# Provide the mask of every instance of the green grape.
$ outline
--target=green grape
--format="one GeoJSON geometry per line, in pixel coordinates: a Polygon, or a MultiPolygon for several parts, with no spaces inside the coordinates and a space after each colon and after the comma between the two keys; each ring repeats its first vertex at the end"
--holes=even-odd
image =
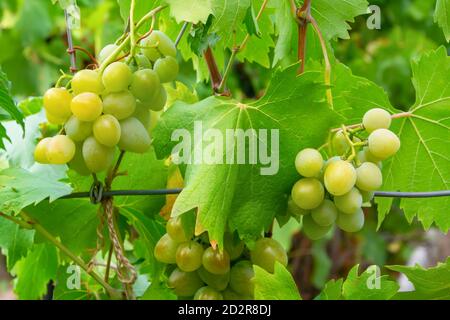
{"type": "Polygon", "coordinates": [[[259,266],[272,274],[274,272],[275,262],[277,261],[283,265],[283,266],[287,266],[288,260],[287,255],[280,243],[273,239],[269,238],[262,238],[257,240],[253,249],[251,252],[251,259],[252,263],[259,266]]]}
{"type": "Polygon", "coordinates": [[[149,135],[147,131],[141,123],[135,118],[131,117],[127,119],[120,122],[121,128],[121,136],[118,145],[121,150],[128,151],[136,153],[143,153],[147,152],[150,148],[151,144],[151,140],[149,135]]]}
{"type": "Polygon", "coordinates": [[[335,196],[334,201],[335,204],[339,211],[340,211],[347,214],[353,214],[357,212],[361,207],[363,202],[362,196],[359,190],[355,188],[352,188],[349,192],[341,196],[335,196]]]}
{"type": "Polygon", "coordinates": [[[109,147],[113,147],[117,145],[120,139],[121,133],[121,127],[119,122],[114,116],[106,114],[101,116],[94,122],[93,129],[93,133],[96,140],[100,143],[104,145],[109,147]]]}
{"type": "Polygon", "coordinates": [[[344,155],[349,149],[349,144],[342,130],[340,130],[333,136],[332,141],[332,147],[335,153],[339,155],[344,155]]]}
{"type": "Polygon", "coordinates": [[[70,105],[71,104],[72,96],[69,91],[64,88],[52,88],[47,90],[43,97],[43,101],[44,107],[47,113],[52,115],[57,118],[66,119],[70,117],[72,113],[70,105]]]}
{"type": "Polygon", "coordinates": [[[359,189],[366,191],[374,191],[382,186],[383,179],[381,171],[378,166],[370,162],[366,162],[356,169],[357,174],[357,178],[356,185],[359,189]]]}
{"type": "Polygon", "coordinates": [[[381,166],[381,162],[382,160],[376,157],[372,154],[371,153],[368,147],[364,147],[362,151],[360,151],[361,153],[360,162],[362,163],[367,162],[371,162],[379,166],[379,167],[381,166]]]}
{"type": "Polygon", "coordinates": [[[356,171],[354,167],[349,163],[343,160],[339,160],[333,162],[328,165],[324,176],[324,180],[325,186],[329,193],[335,196],[343,195],[349,192],[354,186],[356,182],[356,171]]]}
{"type": "Polygon", "coordinates": [[[323,226],[328,226],[332,225],[335,221],[337,217],[337,209],[335,205],[331,200],[325,199],[320,206],[312,210],[311,213],[313,219],[318,225],[323,226]]]}
{"type": "Polygon", "coordinates": [[[76,142],[80,142],[83,141],[92,134],[92,123],[90,122],[84,122],[79,120],[76,116],[73,116],[69,118],[69,120],[65,123],[64,127],[66,135],[71,139],[76,142]]]}
{"type": "Polygon", "coordinates": [[[363,203],[367,203],[372,201],[374,197],[375,193],[373,191],[371,192],[361,190],[361,192],[360,190],[362,196],[363,202],[363,203]]]}
{"type": "Polygon", "coordinates": [[[197,270],[197,272],[202,280],[204,282],[209,286],[219,291],[221,291],[225,290],[229,283],[230,279],[230,273],[222,274],[224,275],[219,275],[211,273],[208,271],[203,267],[202,267],[197,270]]]}
{"type": "Polygon", "coordinates": [[[195,293],[194,298],[194,300],[223,300],[223,298],[222,294],[218,291],[210,287],[206,286],[201,288],[195,293]]]}
{"type": "MultiPolygon", "coordinates": [[[[118,49],[119,46],[115,44],[108,44],[102,49],[101,50],[97,57],[98,62],[101,63],[105,61],[114,51],[118,49]]],[[[122,51],[116,56],[120,57],[124,56],[124,52],[122,51]]]]}
{"type": "Polygon", "coordinates": [[[190,241],[194,234],[194,229],[183,226],[182,219],[181,217],[174,217],[176,218],[172,218],[167,222],[166,226],[166,230],[167,232],[175,242],[181,243],[183,242],[190,241]]]}
{"type": "Polygon", "coordinates": [[[230,286],[233,291],[241,295],[248,296],[252,296],[254,293],[254,285],[252,281],[254,276],[254,272],[253,267],[251,262],[247,260],[237,262],[231,269],[230,274],[230,286]]]}
{"type": "Polygon", "coordinates": [[[151,34],[147,37],[142,40],[141,44],[143,48],[142,52],[150,61],[155,61],[162,56],[169,56],[176,57],[176,49],[175,45],[171,39],[166,35],[162,32],[158,30],[153,30],[151,34]]]}
{"type": "Polygon", "coordinates": [[[142,69],[134,73],[132,77],[132,81],[130,89],[134,96],[142,102],[147,105],[152,104],[160,89],[160,80],[158,74],[154,70],[150,69],[142,69]]]}
{"type": "Polygon", "coordinates": [[[51,140],[47,142],[47,150],[46,155],[47,159],[50,164],[66,164],[71,161],[75,154],[76,147],[74,143],[71,139],[64,135],[58,135],[51,138],[51,140]]]}
{"type": "Polygon", "coordinates": [[[96,173],[103,171],[109,168],[113,162],[114,158],[115,149],[110,147],[105,146],[101,144],[92,136],[84,140],[82,151],[84,160],[87,166],[91,172],[96,173]]]}
{"type": "Polygon", "coordinates": [[[47,156],[48,146],[51,140],[51,138],[44,138],[37,144],[34,153],[34,158],[36,162],[43,164],[49,164],[49,161],[47,156]]]}
{"type": "Polygon", "coordinates": [[[78,95],[72,99],[71,105],[71,109],[74,115],[81,121],[87,122],[91,122],[95,120],[102,114],[103,110],[103,105],[102,101],[98,95],[89,92],[85,92],[78,95]]]}
{"type": "Polygon", "coordinates": [[[379,108],[375,108],[370,110],[364,115],[363,120],[363,125],[367,132],[370,133],[378,129],[387,129],[390,127],[391,123],[391,116],[386,110],[379,108]]]}
{"type": "Polygon", "coordinates": [[[332,228],[333,225],[325,226],[319,226],[313,219],[311,215],[307,215],[309,216],[304,216],[302,222],[302,229],[305,234],[309,239],[314,240],[318,240],[326,236],[332,228]]]}
{"type": "Polygon", "coordinates": [[[178,267],[182,270],[187,272],[191,272],[196,270],[200,268],[202,264],[202,257],[204,250],[202,245],[194,241],[190,241],[178,245],[178,248],[176,254],[176,262],[178,267]]]}
{"type": "Polygon", "coordinates": [[[343,213],[339,213],[336,224],[342,230],[346,232],[352,233],[360,231],[363,228],[364,224],[364,215],[363,211],[360,207],[359,210],[355,213],[350,215],[348,214],[343,213]]]}
{"type": "Polygon", "coordinates": [[[230,257],[226,249],[221,252],[218,250],[214,250],[211,246],[205,250],[202,258],[202,262],[205,269],[211,273],[220,275],[228,273],[230,269],[230,257]]]}
{"type": "Polygon", "coordinates": [[[306,210],[303,209],[296,205],[292,198],[292,196],[289,196],[288,203],[287,211],[289,214],[290,215],[294,217],[300,217],[304,215],[310,214],[310,211],[306,210]]]}
{"type": "Polygon", "coordinates": [[[163,83],[170,82],[175,80],[179,72],[179,68],[177,60],[173,57],[171,56],[167,56],[163,58],[160,58],[156,61],[154,65],[154,69],[157,73],[160,79],[161,83],[163,83]]]}
{"type": "Polygon", "coordinates": [[[177,268],[170,274],[168,281],[168,287],[172,289],[177,296],[182,297],[190,297],[194,295],[197,291],[199,289],[204,286],[204,284],[196,272],[185,272],[177,268]]]}
{"type": "Polygon", "coordinates": [[[50,113],[49,114],[46,110],[45,114],[48,121],[48,123],[56,125],[60,125],[64,124],[67,119],[65,118],[61,118],[57,117],[50,113]]]}
{"type": "Polygon", "coordinates": [[[121,120],[125,119],[131,116],[135,112],[136,106],[136,100],[134,96],[128,91],[124,91],[116,93],[111,93],[105,96],[103,100],[104,112],[106,114],[113,115],[116,119],[121,120]]]}
{"type": "Polygon", "coordinates": [[[173,264],[176,263],[176,255],[178,247],[178,243],[175,242],[168,234],[164,234],[159,240],[156,244],[154,250],[154,255],[157,260],[163,263],[169,264],[173,264]]]}
{"type": "Polygon", "coordinates": [[[243,296],[235,292],[229,287],[223,291],[222,292],[223,298],[224,296],[224,300],[254,300],[253,296],[243,296]]]}
{"type": "Polygon", "coordinates": [[[139,101],[137,101],[136,106],[135,113],[131,116],[139,120],[148,131],[151,126],[152,122],[152,120],[151,111],[146,107],[139,101]]]}
{"type": "Polygon", "coordinates": [[[104,89],[99,73],[93,70],[86,69],[80,71],[76,73],[72,79],[71,83],[71,87],[75,95],[79,95],[79,94],[88,92],[93,93],[99,95],[103,92],[104,89]]]}
{"type": "Polygon", "coordinates": [[[315,208],[319,206],[322,202],[324,198],[324,190],[323,186],[319,180],[312,178],[304,178],[300,180],[293,186],[291,196],[296,205],[305,210],[310,210],[315,208]]]}
{"type": "Polygon", "coordinates": [[[245,246],[243,241],[238,238],[234,237],[232,233],[228,232],[224,234],[224,247],[225,249],[228,253],[230,257],[231,262],[232,261],[240,257],[242,254],[245,246]]]}
{"type": "Polygon", "coordinates": [[[115,93],[120,92],[127,90],[131,83],[132,77],[132,73],[128,65],[122,62],[115,62],[106,67],[103,73],[102,78],[103,84],[107,92],[111,93],[115,93]]]}
{"type": "Polygon", "coordinates": [[[160,88],[159,93],[157,93],[153,100],[153,102],[149,104],[149,108],[154,111],[162,111],[167,101],[167,93],[164,87],[161,84],[160,88]]]}
{"type": "Polygon", "coordinates": [[[138,67],[138,69],[152,69],[152,65],[151,61],[144,55],[142,54],[138,54],[135,56],[135,60],[138,67]]]}
{"type": "Polygon", "coordinates": [[[300,175],[307,177],[315,177],[319,175],[321,170],[323,166],[324,161],[322,155],[317,150],[313,149],[304,149],[297,154],[295,161],[295,166],[300,175]]]}
{"type": "Polygon", "coordinates": [[[91,174],[91,172],[88,167],[87,167],[83,157],[82,150],[82,143],[78,143],[80,144],[76,144],[76,150],[75,154],[73,158],[68,164],[69,168],[70,168],[75,171],[79,174],[83,176],[87,176],[91,174]]]}
{"type": "Polygon", "coordinates": [[[370,134],[368,140],[370,153],[379,159],[384,160],[396,154],[399,149],[401,144],[399,139],[392,131],[385,129],[377,129],[370,134]]]}

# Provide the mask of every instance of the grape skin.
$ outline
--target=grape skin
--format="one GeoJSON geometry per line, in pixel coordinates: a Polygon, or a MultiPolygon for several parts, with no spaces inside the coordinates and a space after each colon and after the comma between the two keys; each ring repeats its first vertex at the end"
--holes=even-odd
{"type": "Polygon", "coordinates": [[[142,69],[134,73],[132,77],[132,81],[130,89],[133,95],[142,102],[146,105],[153,104],[156,96],[157,96],[160,89],[160,80],[157,73],[151,69],[142,69]]]}
{"type": "Polygon", "coordinates": [[[252,296],[254,293],[254,285],[252,279],[254,278],[254,274],[253,267],[250,261],[246,260],[242,260],[237,263],[231,268],[230,275],[230,286],[233,291],[241,295],[246,296],[252,296]]]}
{"type": "Polygon", "coordinates": [[[66,164],[71,161],[75,154],[75,150],[76,148],[74,143],[71,139],[64,135],[58,135],[51,138],[47,145],[47,149],[46,156],[49,163],[54,164],[66,164]]]}
{"type": "Polygon", "coordinates": [[[254,247],[251,253],[251,259],[252,263],[259,266],[264,269],[268,272],[272,273],[274,272],[275,262],[277,261],[283,265],[283,266],[287,266],[288,260],[287,255],[283,247],[276,240],[269,238],[261,238],[256,242],[254,247]]]}
{"type": "Polygon", "coordinates": [[[370,110],[364,115],[363,120],[363,125],[367,132],[370,133],[378,129],[387,129],[390,127],[392,119],[391,120],[391,116],[386,110],[379,108],[375,108],[370,110]]]}
{"type": "Polygon", "coordinates": [[[43,101],[44,107],[47,113],[47,114],[51,114],[54,118],[62,119],[64,120],[70,117],[72,113],[70,105],[71,104],[72,96],[69,91],[64,88],[52,88],[47,90],[43,97],[43,101]]]}
{"type": "Polygon", "coordinates": [[[49,164],[49,161],[47,156],[47,152],[49,143],[52,139],[48,137],[43,139],[37,144],[37,145],[34,152],[34,158],[36,162],[43,164],[49,164]]]}
{"type": "Polygon", "coordinates": [[[81,121],[87,122],[91,122],[95,120],[102,114],[103,110],[103,103],[99,96],[93,93],[87,92],[86,93],[82,93],[73,98],[71,104],[71,109],[74,115],[81,121]]]}
{"type": "Polygon", "coordinates": [[[132,73],[128,65],[122,62],[114,62],[106,67],[102,76],[103,84],[107,92],[114,93],[119,92],[127,90],[131,83],[132,77],[132,73]]]}
{"type": "Polygon", "coordinates": [[[167,93],[164,87],[161,84],[158,94],[157,92],[152,102],[150,103],[149,104],[149,108],[153,111],[162,111],[167,101],[167,93]]]}
{"type": "Polygon", "coordinates": [[[234,239],[232,234],[228,232],[226,232],[224,238],[224,247],[226,251],[227,251],[230,257],[231,262],[232,261],[240,257],[242,254],[245,246],[243,241],[234,239]]]}
{"type": "Polygon", "coordinates": [[[86,69],[80,71],[75,74],[71,82],[71,87],[75,95],[79,95],[79,94],[88,92],[93,93],[99,95],[103,92],[104,88],[100,77],[98,73],[93,70],[86,69]]]}
{"type": "Polygon", "coordinates": [[[322,155],[317,150],[313,149],[304,149],[296,155],[295,164],[296,168],[300,175],[304,177],[316,177],[320,172],[323,166],[324,161],[322,155]]]}
{"type": "Polygon", "coordinates": [[[362,196],[359,190],[355,188],[352,188],[348,193],[341,196],[337,196],[334,198],[334,202],[336,206],[339,210],[340,211],[347,214],[353,214],[357,212],[361,207],[363,202],[362,196]]]}
{"type": "Polygon", "coordinates": [[[111,115],[103,115],[98,118],[94,123],[93,128],[93,132],[94,136],[98,142],[108,147],[112,147],[116,146],[120,139],[121,133],[121,128],[120,124],[116,118],[111,115]]]}
{"type": "Polygon", "coordinates": [[[230,256],[224,249],[221,253],[219,250],[214,250],[211,246],[204,251],[202,259],[203,267],[208,271],[214,274],[222,275],[228,273],[230,270],[230,256]]]}
{"type": "Polygon", "coordinates": [[[370,153],[379,159],[384,160],[392,156],[397,153],[399,149],[401,144],[399,139],[394,133],[389,130],[385,129],[378,129],[370,134],[368,140],[370,153]]]}
{"type": "Polygon", "coordinates": [[[305,210],[310,210],[315,208],[319,206],[322,202],[324,198],[324,190],[323,186],[319,180],[312,178],[305,178],[300,180],[294,185],[291,196],[296,205],[305,210]]]}
{"type": "Polygon", "coordinates": [[[141,123],[136,119],[131,117],[127,119],[120,122],[121,130],[121,136],[118,145],[121,150],[128,151],[136,153],[143,153],[147,152],[150,148],[151,144],[151,140],[149,135],[147,131],[141,123]]]}
{"type": "Polygon", "coordinates": [[[366,191],[374,191],[381,187],[383,182],[383,179],[381,171],[378,166],[370,162],[366,162],[356,169],[357,174],[357,178],[356,185],[359,189],[366,191]]]}
{"type": "Polygon", "coordinates": [[[353,233],[360,231],[363,228],[364,224],[364,220],[365,220],[363,211],[360,207],[355,214],[351,214],[339,213],[337,220],[337,224],[340,229],[346,232],[353,233]]]}
{"type": "Polygon", "coordinates": [[[149,130],[152,124],[152,118],[151,111],[146,107],[139,101],[137,101],[136,106],[135,113],[131,116],[139,120],[147,130],[149,130]]]}
{"type": "Polygon", "coordinates": [[[333,136],[332,141],[332,147],[335,153],[339,155],[344,155],[349,149],[349,145],[347,140],[342,130],[340,130],[333,136]]]}
{"type": "Polygon", "coordinates": [[[109,114],[113,116],[118,120],[122,120],[127,118],[131,116],[135,112],[136,106],[136,100],[134,96],[128,91],[123,91],[116,93],[112,93],[105,96],[103,100],[104,112],[105,114],[109,114]]]}
{"type": "Polygon", "coordinates": [[[69,120],[65,123],[64,127],[66,135],[71,139],[76,142],[81,142],[83,141],[92,134],[92,123],[90,122],[86,122],[80,121],[77,117],[73,116],[69,118],[69,120]]]}
{"type": "Polygon", "coordinates": [[[183,225],[181,217],[176,217],[169,220],[166,225],[166,232],[170,235],[172,239],[178,243],[187,242],[185,241],[190,241],[194,234],[194,229],[189,229],[187,233],[186,230],[184,226],[183,225]]]}
{"type": "Polygon", "coordinates": [[[311,211],[311,215],[315,223],[319,225],[324,227],[332,225],[335,221],[337,217],[337,209],[335,205],[331,200],[325,199],[320,206],[316,208],[311,211]]]}
{"type": "MultiPolygon", "coordinates": [[[[118,46],[114,44],[109,44],[102,48],[101,50],[97,57],[98,62],[101,63],[105,61],[117,48],[118,50],[118,46]]],[[[118,57],[120,57],[124,56],[124,54],[122,50],[118,55],[118,57]]]]}
{"type": "Polygon", "coordinates": [[[292,196],[289,196],[288,202],[288,206],[287,211],[289,215],[296,217],[300,217],[304,215],[310,214],[310,211],[306,210],[303,209],[296,205],[292,198],[292,196]]]}
{"type": "Polygon", "coordinates": [[[91,172],[96,173],[106,170],[112,163],[114,159],[114,153],[115,149],[105,146],[101,144],[92,136],[84,140],[82,151],[85,162],[87,166],[91,172]]]}
{"type": "Polygon", "coordinates": [[[201,288],[195,293],[194,298],[194,300],[223,300],[223,297],[221,293],[210,287],[206,286],[201,288]]]}
{"type": "Polygon", "coordinates": [[[314,240],[318,240],[326,236],[331,229],[332,229],[332,225],[326,226],[319,226],[313,219],[311,215],[308,215],[303,217],[302,224],[302,230],[309,239],[314,240]]]}
{"type": "Polygon", "coordinates": [[[164,263],[168,264],[172,264],[176,263],[176,256],[178,245],[168,234],[164,234],[159,240],[155,246],[154,251],[154,255],[157,260],[164,263]]]}
{"type": "Polygon", "coordinates": [[[75,154],[73,158],[68,164],[69,168],[70,168],[75,171],[79,174],[83,176],[87,176],[91,174],[91,171],[87,167],[82,154],[82,144],[80,144],[82,143],[76,144],[76,150],[75,154]]]}
{"type": "Polygon", "coordinates": [[[204,250],[202,246],[198,243],[194,241],[190,241],[181,244],[180,243],[176,252],[176,262],[178,267],[183,271],[187,272],[191,272],[196,270],[200,268],[202,264],[202,257],[204,250]]]}
{"type": "Polygon", "coordinates": [[[168,57],[160,58],[156,61],[154,65],[154,69],[158,75],[160,79],[161,83],[165,83],[170,82],[175,80],[179,72],[179,68],[177,60],[174,57],[170,56],[166,56],[168,57]]]}
{"type": "Polygon", "coordinates": [[[343,160],[339,160],[331,163],[327,166],[324,177],[325,186],[329,193],[335,196],[343,195],[349,192],[354,186],[356,182],[356,171],[354,167],[349,163],[343,160]]]}
{"type": "Polygon", "coordinates": [[[172,288],[175,294],[180,297],[190,297],[194,295],[197,291],[199,289],[204,286],[204,285],[197,273],[198,272],[184,272],[177,268],[170,275],[168,280],[168,284],[169,288],[172,288]]]}
{"type": "Polygon", "coordinates": [[[230,279],[230,273],[222,274],[224,275],[219,275],[211,273],[208,271],[202,266],[197,271],[198,274],[202,280],[204,282],[209,286],[219,291],[222,291],[226,289],[229,283],[230,279]]]}

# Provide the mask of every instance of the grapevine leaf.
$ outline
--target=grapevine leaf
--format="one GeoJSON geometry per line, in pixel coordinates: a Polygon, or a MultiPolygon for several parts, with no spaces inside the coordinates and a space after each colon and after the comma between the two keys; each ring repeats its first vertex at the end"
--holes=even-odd
{"type": "MultiPolygon", "coordinates": [[[[450,61],[445,48],[441,47],[424,55],[418,60],[413,62],[413,81],[416,91],[416,103],[409,110],[411,116],[394,121],[393,129],[400,137],[402,145],[398,154],[384,164],[383,171],[385,180],[383,190],[400,190],[405,192],[445,190],[450,189],[450,85],[450,61]]],[[[425,228],[429,228],[433,222],[445,233],[450,227],[450,217],[446,209],[450,207],[450,197],[443,198],[411,199],[403,199],[400,204],[409,222],[417,215],[425,228]]],[[[376,199],[379,210],[379,227],[390,209],[393,199],[376,199]]]]}
{"type": "Polygon", "coordinates": [[[282,60],[286,57],[290,55],[296,50],[295,45],[293,45],[292,38],[295,32],[295,29],[297,25],[291,12],[290,6],[288,1],[279,0],[275,2],[275,24],[278,36],[276,44],[274,51],[274,56],[272,65],[275,66],[282,60]]]}
{"type": "Polygon", "coordinates": [[[209,16],[208,20],[207,20],[206,24],[198,24],[192,27],[187,39],[191,49],[197,56],[201,56],[205,50],[209,47],[213,47],[219,40],[219,36],[215,32],[209,33],[210,28],[213,20],[213,16],[209,16]]]}
{"type": "Polygon", "coordinates": [[[435,22],[439,24],[439,26],[443,29],[447,42],[449,42],[450,40],[450,0],[437,0],[436,8],[434,16],[435,22]]]}
{"type": "Polygon", "coordinates": [[[34,236],[34,231],[21,228],[15,223],[4,218],[0,217],[0,246],[3,250],[3,254],[7,256],[7,266],[8,270],[12,270],[17,261],[26,256],[29,249],[32,245],[34,236]]]}
{"type": "MultiPolygon", "coordinates": [[[[5,74],[0,67],[0,109],[6,111],[8,115],[24,128],[23,115],[17,107],[11,95],[11,85],[5,74]]],[[[0,133],[0,140],[6,137],[4,130],[0,133]]]]}
{"type": "MultiPolygon", "coordinates": [[[[186,186],[175,202],[172,215],[176,216],[195,208],[198,210],[197,233],[208,229],[211,239],[221,244],[228,221],[232,230],[237,230],[242,238],[250,242],[258,237],[264,229],[268,227],[276,214],[282,214],[286,207],[286,197],[295,181],[299,178],[292,164],[298,151],[304,147],[321,146],[329,129],[335,124],[339,117],[329,109],[324,99],[325,92],[320,73],[309,72],[297,78],[295,65],[282,72],[276,72],[264,97],[252,104],[245,104],[226,98],[211,97],[192,105],[177,102],[163,115],[154,133],[155,138],[154,143],[158,157],[169,156],[179,141],[170,141],[174,129],[184,129],[191,134],[202,134],[199,124],[206,130],[216,128],[224,138],[228,129],[234,130],[239,129],[251,133],[251,130],[265,129],[269,142],[271,135],[279,134],[279,170],[273,175],[261,175],[261,169],[269,167],[260,163],[254,164],[236,164],[235,160],[237,139],[232,136],[230,143],[234,141],[233,150],[228,150],[234,161],[227,163],[225,153],[217,155],[215,164],[188,164],[186,186]],[[314,108],[314,115],[309,111],[314,108]]],[[[271,155],[271,148],[277,149],[276,143],[272,146],[259,141],[259,145],[271,155]]],[[[195,146],[202,153],[208,151],[195,141],[195,146]]]]}
{"type": "Polygon", "coordinates": [[[165,283],[153,282],[150,286],[146,291],[144,294],[140,299],[143,300],[177,300],[177,297],[170,288],[169,289],[165,283]]]}
{"type": "Polygon", "coordinates": [[[93,293],[96,283],[89,283],[89,290],[84,284],[89,282],[90,280],[85,272],[82,272],[80,267],[75,265],[62,265],[58,268],[57,272],[55,284],[55,288],[53,294],[53,300],[94,300],[95,296],[93,293]]]}
{"type": "MultiPolygon", "coordinates": [[[[143,17],[143,16],[156,7],[161,4],[162,0],[148,0],[144,1],[135,1],[135,8],[134,15],[135,23],[143,17]]],[[[120,10],[120,14],[124,22],[128,22],[130,11],[131,4],[131,0],[117,0],[120,10]]]]}
{"type": "Polygon", "coordinates": [[[210,14],[213,14],[213,6],[211,0],[192,0],[188,1],[182,0],[165,0],[170,6],[170,10],[171,14],[175,19],[178,23],[185,22],[189,22],[195,24],[200,23],[198,22],[206,23],[207,20],[210,14]]]}
{"type": "Polygon", "coordinates": [[[318,300],[343,300],[342,293],[343,279],[339,279],[337,280],[331,280],[325,284],[325,286],[321,293],[314,299],[318,300]]]}
{"type": "Polygon", "coordinates": [[[25,116],[29,116],[38,113],[42,110],[43,106],[43,98],[41,97],[30,97],[26,99],[21,101],[18,105],[18,107],[22,112],[25,116]]]}
{"type": "Polygon", "coordinates": [[[26,5],[22,5],[22,9],[19,16],[15,27],[19,35],[21,35],[22,40],[22,44],[25,46],[34,44],[37,41],[41,39],[45,39],[50,33],[52,29],[53,25],[48,6],[49,4],[43,1],[30,1],[26,5]]]}
{"type": "Polygon", "coordinates": [[[234,30],[244,21],[245,15],[247,11],[251,4],[251,0],[229,0],[231,1],[213,0],[213,14],[215,18],[211,29],[219,35],[223,40],[226,44],[232,37],[232,32],[229,30],[234,30]]]}
{"type": "Polygon", "coordinates": [[[301,300],[301,297],[295,282],[290,273],[285,267],[276,261],[275,266],[274,275],[268,272],[256,265],[253,266],[255,274],[254,278],[252,280],[255,287],[254,295],[256,300],[301,300]]]}
{"type": "Polygon", "coordinates": [[[251,5],[247,10],[244,20],[245,26],[246,24],[247,31],[249,35],[255,35],[260,38],[261,32],[258,23],[256,19],[255,13],[253,5],[251,5]]]}

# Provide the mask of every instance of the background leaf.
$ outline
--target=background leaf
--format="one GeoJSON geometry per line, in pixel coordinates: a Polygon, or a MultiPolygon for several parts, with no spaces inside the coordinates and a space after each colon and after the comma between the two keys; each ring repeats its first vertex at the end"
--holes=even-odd
{"type": "Polygon", "coordinates": [[[302,300],[296,285],[289,271],[282,265],[276,261],[275,266],[274,274],[269,273],[260,267],[255,265],[253,266],[255,274],[253,280],[255,288],[255,300],[302,300]]]}

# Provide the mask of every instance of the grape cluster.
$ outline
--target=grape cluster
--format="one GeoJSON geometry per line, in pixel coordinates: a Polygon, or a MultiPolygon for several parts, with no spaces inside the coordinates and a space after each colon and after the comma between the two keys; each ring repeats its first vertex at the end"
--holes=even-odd
{"type": "Polygon", "coordinates": [[[197,300],[253,300],[254,288],[252,280],[254,276],[253,265],[257,265],[269,272],[273,273],[276,260],[285,266],[289,263],[286,252],[278,242],[270,238],[261,238],[255,242],[254,248],[250,251],[238,237],[231,233],[225,233],[224,250],[215,249],[210,246],[208,236],[204,233],[198,237],[194,237],[194,228],[188,228],[183,225],[181,217],[169,219],[166,228],[167,233],[159,240],[154,249],[154,255],[157,260],[169,265],[168,285],[178,297],[185,299],[190,298],[197,300]]]}
{"type": "Polygon", "coordinates": [[[356,232],[362,229],[365,219],[362,206],[371,202],[375,191],[382,186],[383,179],[381,170],[382,162],[397,153],[400,147],[400,140],[392,131],[388,130],[391,124],[391,116],[387,111],[377,108],[367,112],[364,116],[362,125],[353,129],[343,128],[335,133],[329,142],[329,149],[332,156],[326,162],[318,150],[308,148],[299,152],[295,160],[295,166],[299,174],[303,177],[293,186],[290,198],[288,202],[288,210],[291,215],[302,216],[304,233],[312,240],[317,240],[324,237],[332,228],[335,223],[342,230],[349,233],[356,232]]]}
{"type": "MultiPolygon", "coordinates": [[[[95,70],[82,70],[76,73],[70,82],[70,88],[58,87],[51,88],[45,93],[43,101],[48,123],[64,126],[59,135],[42,139],[37,145],[34,155],[37,162],[44,164],[66,164],[82,175],[101,172],[110,167],[117,149],[137,153],[145,153],[151,146],[150,130],[151,120],[151,111],[161,111],[166,104],[167,96],[163,83],[174,81],[177,76],[179,69],[176,57],[177,52],[174,43],[161,31],[155,30],[149,36],[142,40],[142,48],[140,53],[124,61],[123,53],[119,53],[119,61],[112,62],[101,72],[102,68],[95,70]]],[[[117,51],[118,45],[110,44],[101,50],[98,57],[100,62],[106,61],[113,52],[117,51]]]]}

